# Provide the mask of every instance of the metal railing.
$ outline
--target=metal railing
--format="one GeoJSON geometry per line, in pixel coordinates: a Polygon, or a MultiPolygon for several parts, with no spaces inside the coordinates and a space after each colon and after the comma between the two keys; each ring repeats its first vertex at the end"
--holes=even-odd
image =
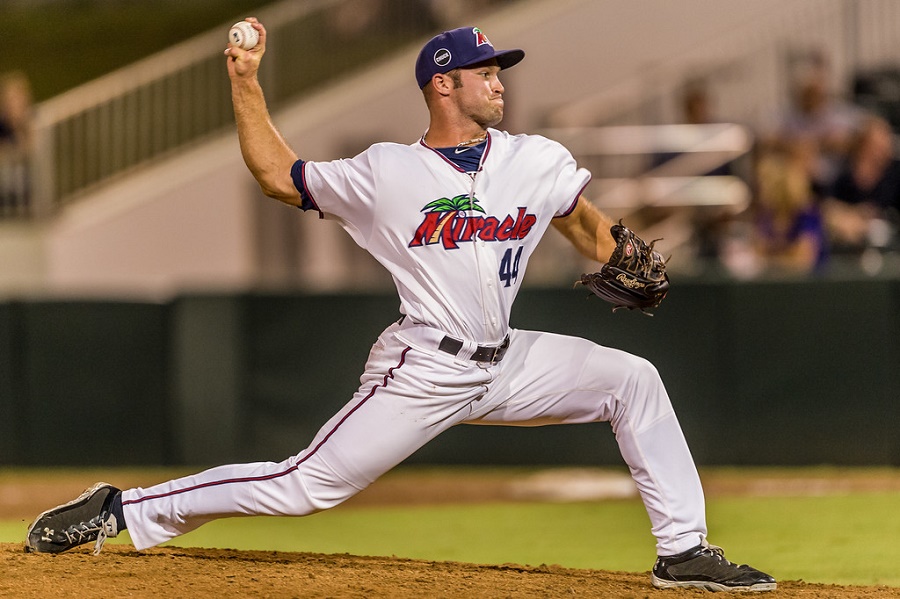
{"type": "Polygon", "coordinates": [[[0,148],[0,219],[28,217],[31,213],[30,193],[31,195],[30,174],[31,169],[30,158],[27,152],[17,147],[0,148]]]}
{"type": "Polygon", "coordinates": [[[629,222],[641,222],[640,211],[657,208],[654,221],[641,223],[642,233],[652,238],[665,238],[664,246],[668,252],[692,241],[691,217],[706,210],[721,214],[738,215],[749,207],[753,195],[750,186],[739,174],[743,169],[738,167],[752,152],[755,140],[752,131],[745,126],[732,123],[645,125],[551,128],[540,132],[564,144],[577,158],[580,165],[587,166],[595,175],[591,182],[590,195],[592,202],[614,218],[621,218],[629,222]]]}
{"type": "MultiPolygon", "coordinates": [[[[230,100],[230,88],[222,54],[226,37],[220,29],[199,36],[67,92],[38,105],[35,126],[36,142],[33,183],[34,213],[39,216],[46,215],[94,186],[220,131],[233,122],[230,100]]],[[[273,6],[266,15],[273,28],[295,28],[302,31],[304,22],[317,12],[339,3],[335,0],[312,0],[308,2],[289,2],[273,6]]],[[[277,90],[266,90],[275,102],[279,100],[277,90]]]]}

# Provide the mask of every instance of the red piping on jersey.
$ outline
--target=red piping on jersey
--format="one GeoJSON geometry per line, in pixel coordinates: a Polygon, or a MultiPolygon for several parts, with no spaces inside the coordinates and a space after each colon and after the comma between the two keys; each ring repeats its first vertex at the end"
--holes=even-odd
{"type": "Polygon", "coordinates": [[[405,357],[411,347],[407,346],[401,354],[398,364],[390,368],[384,378],[383,382],[373,387],[371,391],[338,422],[325,436],[322,441],[298,462],[284,471],[262,476],[227,479],[202,483],[194,486],[154,495],[150,495],[131,500],[122,501],[123,506],[138,504],[150,500],[174,496],[188,492],[227,484],[268,481],[280,478],[292,473],[298,469],[300,465],[313,456],[329,439],[346,420],[372,397],[378,389],[386,387],[389,379],[393,379],[393,373],[405,363],[405,357]]]}
{"type": "Polygon", "coordinates": [[[312,203],[314,208],[318,211],[320,219],[324,218],[324,214],[319,207],[307,185],[305,171],[307,164],[305,160],[301,166],[301,181],[305,192],[312,203]]]}
{"type": "MultiPolygon", "coordinates": [[[[456,170],[461,173],[465,173],[468,172],[461,168],[438,151],[427,144],[424,140],[424,134],[420,139],[420,144],[431,151],[456,170]]],[[[489,132],[486,137],[486,144],[479,167],[479,171],[482,170],[483,166],[491,147],[491,136],[489,132]]]]}

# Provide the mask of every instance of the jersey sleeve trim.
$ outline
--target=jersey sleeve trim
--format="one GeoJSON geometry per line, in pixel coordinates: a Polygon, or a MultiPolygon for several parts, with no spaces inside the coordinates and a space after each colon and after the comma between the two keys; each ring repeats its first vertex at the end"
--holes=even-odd
{"type": "Polygon", "coordinates": [[[562,218],[567,216],[572,213],[576,206],[579,199],[590,182],[590,177],[588,180],[575,195],[574,199],[569,206],[564,212],[554,215],[554,218],[562,218]]]}
{"type": "Polygon", "coordinates": [[[322,213],[308,189],[306,182],[306,173],[305,175],[306,162],[298,159],[292,166],[291,171],[291,176],[294,184],[301,196],[301,203],[298,207],[304,211],[317,210],[321,216],[322,213]]]}

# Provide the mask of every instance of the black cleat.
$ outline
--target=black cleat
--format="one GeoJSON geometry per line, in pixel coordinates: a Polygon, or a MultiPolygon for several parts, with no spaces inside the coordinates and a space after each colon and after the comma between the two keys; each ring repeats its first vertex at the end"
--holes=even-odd
{"type": "Polygon", "coordinates": [[[658,557],[651,573],[652,586],[663,589],[691,587],[705,589],[711,591],[753,591],[758,592],[775,590],[777,585],[774,578],[747,565],[737,565],[727,560],[721,548],[704,543],[682,553],[672,556],[658,557]]]}
{"type": "Polygon", "coordinates": [[[116,537],[119,531],[116,518],[111,512],[111,505],[120,490],[106,483],[97,483],[84,491],[78,498],[70,502],[46,511],[39,515],[30,528],[25,543],[26,552],[55,553],[63,552],[83,544],[95,541],[94,556],[99,553],[107,537],[116,537]]]}

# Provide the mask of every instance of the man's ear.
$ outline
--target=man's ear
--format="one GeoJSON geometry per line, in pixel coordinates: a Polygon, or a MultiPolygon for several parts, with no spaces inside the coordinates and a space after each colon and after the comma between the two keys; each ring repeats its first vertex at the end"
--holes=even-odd
{"type": "Polygon", "coordinates": [[[453,79],[447,74],[438,73],[433,76],[430,82],[430,84],[440,96],[447,96],[455,86],[453,79]]]}

